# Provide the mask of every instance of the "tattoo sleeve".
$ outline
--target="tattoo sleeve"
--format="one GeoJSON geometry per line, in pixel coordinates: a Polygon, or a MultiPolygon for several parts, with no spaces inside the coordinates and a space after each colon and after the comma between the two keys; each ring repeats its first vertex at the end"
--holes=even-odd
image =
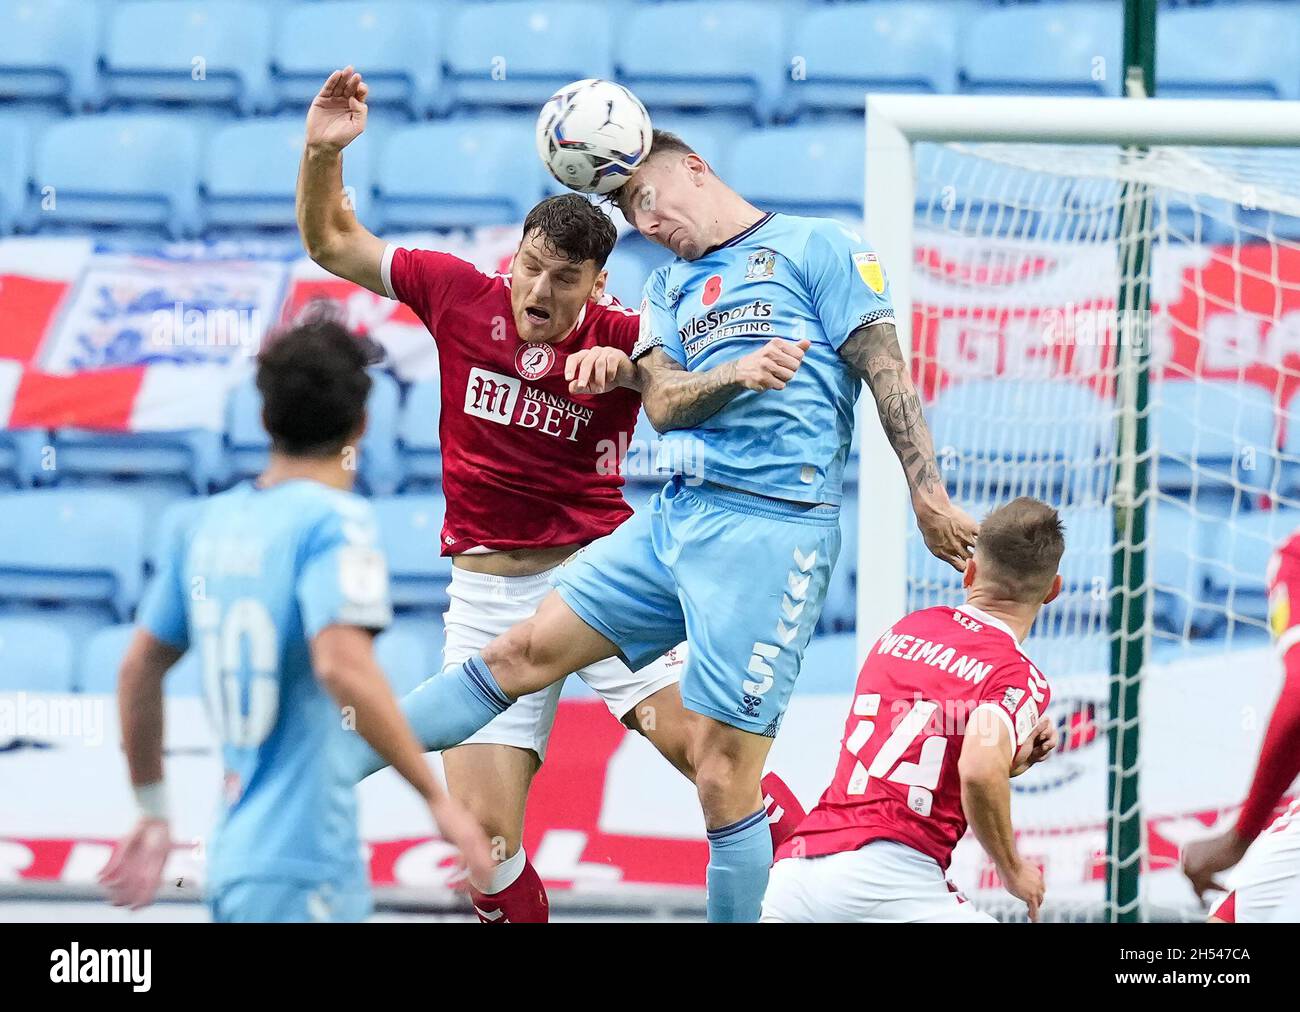
{"type": "Polygon", "coordinates": [[[913,496],[928,497],[943,487],[934,451],[932,437],[922,411],[920,399],[911,379],[908,365],[901,352],[895,327],[892,323],[875,323],[856,329],[840,349],[839,354],[865,382],[873,395],[882,427],[901,464],[913,496]]]}
{"type": "Polygon", "coordinates": [[[636,361],[644,409],[654,428],[660,432],[692,427],[709,418],[743,391],[744,387],[736,380],[736,362],[728,362],[699,373],[689,372],[660,348],[654,348],[636,361]]]}

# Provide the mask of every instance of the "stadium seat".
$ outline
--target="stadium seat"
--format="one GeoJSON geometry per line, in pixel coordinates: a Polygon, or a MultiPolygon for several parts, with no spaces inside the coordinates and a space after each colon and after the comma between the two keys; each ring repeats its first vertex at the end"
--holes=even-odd
{"type": "Polygon", "coordinates": [[[403,491],[441,491],[441,449],[439,429],[441,398],[440,380],[436,378],[413,383],[407,392],[398,423],[397,442],[403,476],[401,487],[403,491]]]}
{"type": "Polygon", "coordinates": [[[1237,498],[1247,507],[1256,496],[1271,491],[1276,452],[1274,403],[1269,392],[1254,383],[1212,380],[1167,379],[1153,388],[1150,443],[1159,455],[1155,477],[1160,490],[1182,497],[1190,497],[1199,511],[1227,511],[1237,498]]]}
{"type": "Polygon", "coordinates": [[[690,1],[632,7],[619,19],[617,59],[619,79],[633,90],[648,108],[670,107],[680,109],[740,110],[759,122],[768,120],[780,106],[782,84],[788,68],[780,6],[733,0],[690,1]]]}
{"type": "Polygon", "coordinates": [[[121,103],[179,102],[196,105],[233,107],[246,116],[270,108],[272,100],[269,71],[272,22],[267,6],[248,0],[223,0],[219,4],[200,0],[131,0],[111,5],[103,57],[104,86],[110,100],[121,103]]]}
{"type": "Polygon", "coordinates": [[[200,142],[195,125],[172,117],[120,113],[100,116],[75,118],[52,124],[37,141],[34,176],[42,187],[51,187],[56,204],[38,217],[39,227],[73,227],[122,225],[163,231],[173,238],[197,235],[199,220],[197,193],[200,142]]]}
{"type": "Polygon", "coordinates": [[[282,12],[273,55],[274,84],[280,107],[305,108],[333,71],[351,65],[360,70],[370,88],[368,104],[376,108],[395,108],[414,116],[446,112],[447,104],[441,81],[443,57],[442,22],[448,15],[438,4],[358,0],[326,1],[286,6],[282,12]]]}
{"type": "Polygon", "coordinates": [[[73,640],[58,625],[32,618],[0,616],[0,693],[20,691],[35,692],[65,693],[73,690],[75,665],[73,640]]]}
{"type": "Polygon", "coordinates": [[[1157,628],[1181,637],[1208,635],[1218,624],[1216,614],[1207,607],[1208,572],[1211,548],[1210,541],[1213,524],[1206,518],[1197,516],[1182,501],[1157,498],[1148,508],[1147,570],[1152,579],[1154,592],[1153,617],[1157,628]]]}
{"type": "Polygon", "coordinates": [[[100,89],[96,74],[100,36],[99,21],[102,5],[90,0],[0,0],[0,99],[56,101],[74,111],[99,103],[100,89]]]}
{"type": "Polygon", "coordinates": [[[990,7],[980,10],[967,23],[962,33],[960,82],[963,91],[991,93],[1026,92],[1068,95],[1119,96],[1123,77],[1121,46],[1122,32],[1121,5],[1101,0],[1081,0],[1071,3],[990,7]]]}
{"type": "Polygon", "coordinates": [[[718,114],[687,114],[666,110],[650,109],[652,127],[676,134],[690,146],[707,162],[716,168],[722,167],[736,137],[754,128],[747,117],[741,120],[718,114]]]}
{"type": "MultiPolygon", "coordinates": [[[[91,637],[83,647],[78,672],[77,687],[81,692],[91,694],[110,694],[115,692],[121,663],[135,630],[132,624],[122,624],[103,629],[91,637]]],[[[203,695],[201,662],[198,650],[188,650],[168,672],[163,682],[164,695],[174,697],[198,697],[203,695]]]]}
{"type": "Polygon", "coordinates": [[[25,488],[40,483],[49,475],[42,466],[45,456],[45,448],[49,443],[49,435],[44,429],[0,429],[0,484],[7,484],[17,488],[25,488]]]}
{"type": "Polygon", "coordinates": [[[1292,100],[1300,98],[1300,21],[1293,6],[1268,3],[1244,3],[1160,11],[1156,60],[1157,96],[1173,98],[1258,98],[1292,100]]]}
{"type": "Polygon", "coordinates": [[[837,216],[861,226],[863,216],[865,137],[862,127],[847,124],[776,127],[752,131],[737,138],[722,167],[721,176],[739,193],[765,209],[819,216],[837,216]]]}
{"type": "Polygon", "coordinates": [[[1003,379],[963,381],[943,390],[928,411],[936,449],[946,479],[958,498],[977,500],[1002,500],[1028,494],[1054,502],[1079,501],[1099,492],[1105,479],[1100,453],[1111,445],[1111,410],[1086,384],[1070,381],[1003,379]],[[1061,418],[1071,418],[1071,425],[1061,426],[1061,418]]]}
{"type": "Polygon", "coordinates": [[[585,78],[613,78],[610,13],[607,3],[570,0],[502,0],[498,2],[464,4],[453,11],[446,49],[447,83],[458,109],[525,108],[534,114],[549,97],[566,84],[585,78]]]}
{"type": "Polygon", "coordinates": [[[647,277],[656,265],[636,250],[625,248],[625,238],[612,251],[604,267],[608,273],[606,281],[606,291],[614,296],[622,305],[636,307],[640,305],[643,290],[647,277]]]}
{"type": "MultiPolygon", "coordinates": [[[[206,230],[255,229],[296,230],[295,194],[298,171],[304,148],[304,125],[302,115],[237,122],[218,128],[207,149],[202,172],[203,216],[206,230]]],[[[372,191],[370,160],[373,139],[368,131],[349,145],[344,156],[344,182],[359,220],[368,222],[372,191]]]]}
{"type": "Polygon", "coordinates": [[[147,533],[145,561],[147,569],[151,572],[156,572],[163,555],[173,544],[179,530],[194,522],[202,508],[211,500],[207,496],[175,500],[161,512],[155,526],[147,533]]]}
{"type": "Polygon", "coordinates": [[[389,628],[375,639],[375,654],[378,663],[386,675],[395,694],[400,697],[412,691],[438,671],[441,665],[441,638],[432,641],[405,628],[389,628]]]}
{"type": "Polygon", "coordinates": [[[77,490],[31,490],[0,495],[0,600],[10,602],[71,602],[98,607],[123,619],[129,616],[141,594],[144,550],[144,514],[138,505],[122,494],[77,490]]]}
{"type": "Polygon", "coordinates": [[[803,62],[786,82],[786,109],[790,114],[840,112],[862,115],[866,92],[894,91],[951,93],[956,90],[957,41],[962,20],[968,13],[968,4],[889,0],[880,3],[812,8],[798,21],[793,50],[803,62]]]}
{"type": "Polygon", "coordinates": [[[447,604],[447,586],[451,578],[451,559],[440,556],[442,526],[446,504],[441,496],[429,494],[374,498],[372,502],[380,532],[381,542],[388,561],[394,610],[440,614],[447,604]]]}
{"type": "Polygon", "coordinates": [[[177,495],[209,492],[226,481],[227,471],[220,432],[204,429],[121,433],[72,428],[55,430],[53,439],[59,484],[83,484],[89,481],[125,478],[177,495]]]}
{"type": "MultiPolygon", "coordinates": [[[[395,490],[401,475],[401,465],[397,455],[396,436],[401,393],[396,381],[385,372],[371,369],[372,386],[367,402],[368,424],[361,443],[358,478],[361,490],[375,494],[389,494],[395,490]]],[[[227,405],[226,449],[230,480],[239,481],[256,476],[265,468],[269,454],[270,441],[261,421],[261,398],[251,377],[233,390],[227,405]]]]}
{"type": "Polygon", "coordinates": [[[1225,621],[1228,616],[1262,625],[1268,620],[1267,572],[1272,554],[1288,536],[1300,529],[1300,509],[1271,509],[1236,515],[1231,523],[1210,524],[1210,562],[1207,568],[1210,598],[1214,606],[1222,611],[1225,621]]]}
{"type": "Polygon", "coordinates": [[[459,120],[408,127],[395,132],[384,148],[383,157],[375,177],[378,204],[377,219],[382,229],[468,228],[482,225],[511,224],[521,221],[542,194],[542,165],[534,156],[535,144],[531,128],[521,122],[499,122],[491,120],[459,120]]]}
{"type": "Polygon", "coordinates": [[[15,118],[0,119],[0,136],[5,140],[0,146],[0,237],[12,233],[25,221],[27,214],[31,168],[31,142],[27,124],[15,118]]]}

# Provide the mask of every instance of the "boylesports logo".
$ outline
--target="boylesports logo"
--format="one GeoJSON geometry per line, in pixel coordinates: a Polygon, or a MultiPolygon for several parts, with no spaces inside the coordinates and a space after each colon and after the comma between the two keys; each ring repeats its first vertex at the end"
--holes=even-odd
{"type": "Polygon", "coordinates": [[[550,345],[542,343],[522,344],[515,357],[515,367],[520,376],[526,379],[535,380],[542,378],[549,372],[556,359],[555,353],[550,345]]]}
{"type": "Polygon", "coordinates": [[[735,336],[776,336],[773,320],[773,304],[769,301],[756,300],[730,309],[712,310],[707,313],[693,317],[679,329],[679,338],[688,357],[693,357],[716,341],[735,336]]]}

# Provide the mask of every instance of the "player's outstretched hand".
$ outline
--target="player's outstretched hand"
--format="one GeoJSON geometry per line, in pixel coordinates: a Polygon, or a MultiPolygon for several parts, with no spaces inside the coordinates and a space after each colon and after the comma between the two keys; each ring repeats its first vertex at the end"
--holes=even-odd
{"type": "Polygon", "coordinates": [[[331,74],[309,108],[306,125],[306,142],[308,146],[322,146],[341,150],[363,132],[366,124],[368,108],[365,102],[369,87],[353,67],[349,66],[331,74]]]}
{"type": "Polygon", "coordinates": [[[438,801],[430,803],[430,811],[442,837],[454,846],[460,854],[472,881],[489,882],[495,867],[487,837],[479,824],[461,803],[444,791],[438,801]]]}
{"type": "Polygon", "coordinates": [[[567,357],[565,364],[565,377],[569,382],[569,392],[575,394],[604,394],[620,386],[631,387],[635,384],[636,367],[627,354],[615,347],[600,346],[580,350],[567,357]]]}
{"type": "Polygon", "coordinates": [[[761,348],[736,361],[736,381],[749,390],[782,390],[800,367],[805,353],[812,343],[806,338],[795,342],[775,337],[761,348]]]}
{"type": "Polygon", "coordinates": [[[1009,871],[1000,870],[1006,890],[1012,895],[1026,903],[1030,920],[1036,923],[1039,919],[1039,910],[1045,897],[1045,886],[1042,872],[1037,866],[1021,861],[1017,867],[1009,871]]]}
{"type": "Polygon", "coordinates": [[[1182,869],[1199,898],[1203,898],[1205,893],[1210,890],[1226,892],[1226,888],[1215,878],[1218,874],[1234,866],[1244,857],[1247,847],[1235,831],[1231,829],[1219,835],[1190,843],[1184,849],[1182,855],[1182,869]]]}
{"type": "Polygon", "coordinates": [[[958,571],[964,572],[967,560],[971,557],[980,525],[964,511],[951,503],[946,503],[942,509],[917,511],[917,522],[926,544],[933,555],[949,564],[958,571]]]}
{"type": "Polygon", "coordinates": [[[111,904],[137,910],[153,902],[160,883],[163,870],[172,848],[168,823],[161,819],[141,818],[131,832],[119,842],[99,876],[99,881],[105,887],[111,904]]]}

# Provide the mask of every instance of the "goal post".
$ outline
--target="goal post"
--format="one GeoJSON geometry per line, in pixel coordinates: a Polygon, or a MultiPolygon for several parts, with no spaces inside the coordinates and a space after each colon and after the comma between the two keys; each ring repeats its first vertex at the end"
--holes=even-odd
{"type": "MultiPolygon", "coordinates": [[[[1168,833],[1149,841],[1144,818],[1190,814],[1158,784],[1153,802],[1139,781],[1138,728],[1148,724],[1137,706],[1154,626],[1161,629],[1160,701],[1205,689],[1197,674],[1181,684],[1164,657],[1218,658],[1254,644],[1264,630],[1254,598],[1263,573],[1229,571],[1249,538],[1300,508],[1300,483],[1285,452],[1287,410],[1300,359],[1276,349],[1210,369],[1199,351],[1237,318],[1280,342],[1300,328],[1290,302],[1300,290],[1300,155],[1300,103],[874,94],[866,98],[866,235],[889,272],[900,342],[913,363],[945,476],[959,504],[975,510],[1027,493],[1049,500],[1067,515],[1067,594],[1043,612],[1026,651],[1052,679],[1057,698],[1082,708],[1068,718],[1105,735],[1095,748],[1108,751],[1088,786],[1070,783],[1054,815],[1039,788],[1035,812],[1048,812],[1044,846],[1083,880],[1065,916],[1117,919],[1191,915],[1176,885],[1162,885],[1160,898],[1138,898],[1137,873],[1171,861],[1168,833]],[[1185,536],[1188,571],[1174,587],[1148,557],[1185,536]],[[1177,380],[1158,404],[1148,404],[1148,373],[1154,369],[1177,380]],[[1172,427],[1162,444],[1153,410],[1172,427]],[[1155,487],[1162,460],[1171,491],[1155,487]],[[1214,555],[1226,537],[1230,562],[1214,555]]],[[[882,630],[910,609],[961,599],[959,589],[922,556],[899,466],[864,397],[859,433],[857,648],[860,661],[882,630]]],[[[1208,778],[1206,807],[1226,807],[1253,755],[1241,735],[1231,774],[1208,778]]],[[[1170,736],[1156,723],[1154,745],[1163,749],[1170,736]]],[[[1267,679],[1262,675],[1255,694],[1267,700],[1267,679]]]]}

